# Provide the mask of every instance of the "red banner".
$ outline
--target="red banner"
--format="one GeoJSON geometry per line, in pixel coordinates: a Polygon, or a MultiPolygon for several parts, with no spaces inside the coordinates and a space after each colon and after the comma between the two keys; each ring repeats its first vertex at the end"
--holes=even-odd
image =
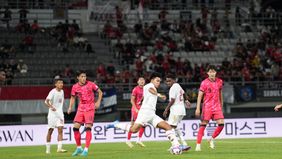
{"type": "MultiPolygon", "coordinates": [[[[29,100],[44,99],[46,98],[50,90],[54,88],[53,86],[28,86],[30,87],[24,86],[14,86],[16,87],[10,86],[12,87],[0,87],[0,100],[29,100]]],[[[65,98],[70,98],[71,87],[64,87],[64,92],[65,98]]]]}

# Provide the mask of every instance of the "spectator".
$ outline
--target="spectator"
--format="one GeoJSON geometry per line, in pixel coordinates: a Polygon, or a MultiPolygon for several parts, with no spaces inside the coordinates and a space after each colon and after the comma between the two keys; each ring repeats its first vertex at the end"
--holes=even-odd
{"type": "Polygon", "coordinates": [[[4,15],[2,19],[2,21],[6,23],[7,29],[9,29],[9,28],[10,24],[9,26],[11,19],[12,21],[12,12],[13,11],[9,10],[9,7],[5,7],[5,9],[3,13],[4,15]]]}
{"type": "Polygon", "coordinates": [[[74,73],[69,64],[66,64],[65,68],[64,69],[64,74],[63,72],[64,77],[69,78],[73,77],[74,73]]]}
{"type": "Polygon", "coordinates": [[[0,86],[5,84],[6,82],[6,74],[2,69],[0,72],[0,86]]]}
{"type": "Polygon", "coordinates": [[[24,23],[27,19],[27,14],[30,12],[24,7],[23,7],[18,11],[19,15],[19,21],[20,23],[24,23]]]}
{"type": "Polygon", "coordinates": [[[32,26],[31,24],[31,29],[33,33],[37,33],[38,32],[40,28],[38,23],[37,20],[34,20],[32,26]]]}
{"type": "Polygon", "coordinates": [[[18,71],[22,74],[25,75],[28,71],[28,66],[24,63],[22,59],[20,59],[18,64],[17,67],[18,71]]]}
{"type": "Polygon", "coordinates": [[[77,24],[75,19],[74,19],[72,24],[71,25],[74,29],[76,34],[80,32],[79,31],[80,29],[78,24],[77,24]]]}

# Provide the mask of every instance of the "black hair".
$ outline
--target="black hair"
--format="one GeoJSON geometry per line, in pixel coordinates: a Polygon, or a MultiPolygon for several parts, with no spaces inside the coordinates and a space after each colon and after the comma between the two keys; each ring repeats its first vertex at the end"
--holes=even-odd
{"type": "Polygon", "coordinates": [[[81,75],[82,74],[87,74],[85,70],[80,70],[76,72],[76,75],[77,77],[81,75]]]}
{"type": "Polygon", "coordinates": [[[153,72],[150,77],[150,80],[155,79],[153,78],[159,77],[160,79],[161,75],[161,74],[157,72],[153,72]]]}
{"type": "Polygon", "coordinates": [[[217,71],[217,69],[215,65],[209,65],[206,70],[207,73],[209,70],[213,70],[217,71]]]}
{"type": "Polygon", "coordinates": [[[166,75],[166,78],[170,78],[174,80],[176,80],[176,75],[172,73],[170,73],[166,75]]]}
{"type": "Polygon", "coordinates": [[[60,81],[64,82],[62,78],[54,78],[54,82],[55,84],[59,81],[60,81]]]}

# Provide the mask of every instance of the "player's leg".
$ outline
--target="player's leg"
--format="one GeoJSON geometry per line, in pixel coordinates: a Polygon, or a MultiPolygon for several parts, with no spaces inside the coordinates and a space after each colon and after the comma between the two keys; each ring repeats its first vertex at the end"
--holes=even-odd
{"type": "Polygon", "coordinates": [[[175,136],[175,132],[169,124],[161,118],[158,116],[156,114],[151,122],[154,127],[157,127],[165,130],[166,131],[166,135],[167,137],[170,141],[173,147],[177,146],[177,148],[180,144],[177,139],[176,134],[175,136]]]}
{"type": "Polygon", "coordinates": [[[73,130],[74,136],[76,143],[77,148],[76,149],[72,155],[72,156],[76,156],[81,153],[82,153],[83,150],[81,146],[81,134],[79,130],[81,126],[81,123],[84,123],[84,119],[83,112],[77,111],[76,115],[74,119],[74,123],[73,130]]]}
{"type": "Polygon", "coordinates": [[[57,152],[63,153],[68,151],[65,151],[67,150],[62,149],[62,145],[63,135],[63,126],[59,126],[58,129],[58,143],[57,152]]]}
{"type": "Polygon", "coordinates": [[[206,127],[206,126],[209,122],[209,120],[202,120],[200,124],[200,126],[197,137],[197,142],[195,151],[201,151],[201,146],[202,138],[204,135],[204,131],[206,127]]]}
{"type": "MultiPolygon", "coordinates": [[[[129,148],[131,148],[135,146],[131,143],[130,139],[131,141],[132,132],[130,131],[126,133],[129,133],[127,134],[127,138],[126,143],[129,148]]],[[[130,125],[133,125],[134,124],[134,120],[133,122],[132,120],[130,125]]]]}
{"type": "MultiPolygon", "coordinates": [[[[132,148],[134,146],[131,142],[130,140],[131,140],[132,133],[130,130],[127,135],[127,138],[126,143],[128,146],[128,147],[132,148]]],[[[135,120],[136,120],[137,116],[137,112],[136,114],[135,110],[131,110],[131,125],[133,125],[135,120]]]]}
{"type": "MultiPolygon", "coordinates": [[[[139,129],[138,137],[136,143],[138,145],[142,147],[146,147],[145,146],[142,142],[141,139],[145,129],[145,125],[142,125],[142,123],[140,124],[141,126],[139,129]]],[[[135,112],[133,118],[134,121],[136,121],[138,116],[138,113],[135,112]]]]}
{"type": "Polygon", "coordinates": [[[89,149],[92,137],[92,133],[91,132],[94,120],[95,113],[94,111],[90,111],[88,112],[84,112],[85,126],[86,138],[85,147],[82,153],[81,152],[81,156],[87,156],[88,154],[88,149],[89,149]]]}
{"type": "Polygon", "coordinates": [[[184,116],[182,115],[174,115],[173,113],[169,113],[171,114],[169,115],[167,123],[174,129],[176,136],[179,140],[181,144],[182,145],[187,146],[187,144],[181,132],[177,127],[178,124],[180,123],[184,116]]]}
{"type": "Polygon", "coordinates": [[[222,111],[219,111],[214,114],[214,118],[216,121],[218,126],[217,127],[212,135],[211,139],[208,140],[210,145],[210,148],[214,149],[215,148],[214,139],[220,134],[224,127],[224,117],[222,111]]]}
{"type": "Polygon", "coordinates": [[[46,140],[46,154],[50,154],[50,147],[51,137],[54,129],[53,128],[49,128],[47,133],[46,140]]]}
{"type": "Polygon", "coordinates": [[[136,143],[137,144],[142,147],[146,147],[145,146],[141,140],[141,139],[143,135],[145,130],[145,126],[141,126],[139,130],[138,137],[136,143]]]}
{"type": "Polygon", "coordinates": [[[204,131],[206,127],[206,126],[209,122],[209,120],[210,120],[212,116],[212,112],[207,110],[208,111],[203,111],[201,115],[201,121],[200,126],[197,137],[197,142],[195,151],[201,151],[201,146],[202,138],[204,135],[204,131]]]}

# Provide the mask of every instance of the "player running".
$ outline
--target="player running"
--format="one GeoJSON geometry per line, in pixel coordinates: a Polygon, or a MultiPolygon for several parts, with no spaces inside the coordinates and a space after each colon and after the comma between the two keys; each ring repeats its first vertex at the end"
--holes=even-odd
{"type": "MultiPolygon", "coordinates": [[[[132,105],[131,112],[131,125],[133,125],[135,120],[137,119],[137,116],[141,106],[141,102],[143,98],[143,88],[145,84],[145,79],[143,77],[139,77],[137,82],[138,84],[138,86],[137,86],[132,90],[131,99],[130,101],[132,105]]],[[[141,138],[144,132],[145,128],[146,127],[142,126],[139,131],[138,138],[136,142],[136,144],[140,145],[141,147],[145,147],[145,145],[141,142],[141,138]]],[[[128,135],[126,143],[131,149],[133,146],[133,145],[130,141],[132,133],[133,132],[128,132],[128,135]]]]}
{"type": "Polygon", "coordinates": [[[188,100],[187,96],[186,96],[184,91],[180,85],[176,82],[176,78],[175,75],[171,74],[169,74],[166,78],[166,84],[170,87],[169,94],[169,102],[164,112],[163,113],[164,118],[167,118],[168,112],[170,112],[169,115],[167,123],[174,129],[176,135],[179,139],[181,144],[182,150],[186,151],[190,149],[191,149],[191,147],[187,145],[187,144],[182,135],[181,130],[178,129],[177,126],[181,121],[186,114],[186,110],[185,107],[190,108],[191,106],[190,102],[188,100]]]}
{"type": "Polygon", "coordinates": [[[46,154],[50,154],[50,146],[51,138],[54,128],[57,128],[58,130],[58,143],[57,152],[67,152],[66,150],[62,149],[63,130],[64,124],[64,116],[63,111],[64,97],[63,84],[63,80],[61,79],[55,79],[54,84],[55,82],[55,88],[52,89],[49,93],[47,97],[46,96],[45,104],[49,109],[48,115],[47,120],[48,118],[48,131],[46,139],[47,140],[46,147],[46,154]]]}
{"type": "Polygon", "coordinates": [[[157,73],[152,73],[151,77],[150,78],[150,83],[145,85],[143,89],[143,98],[142,105],[140,109],[136,120],[134,124],[133,125],[120,123],[117,120],[113,123],[108,125],[107,128],[118,128],[126,131],[129,132],[135,133],[139,131],[141,127],[145,126],[145,124],[151,124],[155,127],[163,129],[166,131],[166,135],[171,142],[173,148],[177,148],[180,149],[179,145],[180,145],[175,135],[175,133],[171,126],[161,118],[160,117],[156,115],[156,106],[158,97],[159,97],[164,100],[166,99],[166,96],[161,94],[157,92],[157,89],[160,85],[161,79],[159,74],[157,73]]]}
{"type": "Polygon", "coordinates": [[[201,143],[205,128],[209,121],[211,119],[216,121],[218,125],[213,134],[211,138],[212,139],[208,139],[210,148],[214,149],[215,147],[214,143],[214,139],[218,136],[223,129],[224,127],[224,118],[222,110],[223,104],[222,90],[223,82],[222,80],[216,77],[216,70],[215,66],[211,65],[207,67],[207,70],[208,78],[202,81],[199,91],[197,101],[197,105],[195,113],[196,117],[200,117],[200,107],[202,99],[203,99],[202,111],[200,128],[199,129],[197,139],[197,143],[195,151],[201,151],[201,143]]]}
{"type": "Polygon", "coordinates": [[[75,98],[78,97],[80,102],[79,103],[74,121],[73,131],[77,147],[75,151],[72,155],[72,156],[76,156],[80,154],[82,156],[87,156],[88,154],[88,148],[89,148],[92,137],[92,135],[91,130],[93,125],[95,113],[95,109],[98,109],[100,105],[102,98],[103,93],[102,92],[96,84],[92,82],[87,80],[86,72],[82,71],[77,73],[77,77],[78,81],[77,83],[73,85],[71,92],[70,104],[69,105],[68,114],[70,114],[72,110],[72,106],[73,106],[75,102],[75,98]],[[83,123],[85,125],[86,137],[86,141],[84,150],[82,149],[81,144],[81,132],[80,134],[79,129],[83,123]],[[95,103],[94,96],[94,92],[98,92],[98,98],[96,102],[95,103]]]}

